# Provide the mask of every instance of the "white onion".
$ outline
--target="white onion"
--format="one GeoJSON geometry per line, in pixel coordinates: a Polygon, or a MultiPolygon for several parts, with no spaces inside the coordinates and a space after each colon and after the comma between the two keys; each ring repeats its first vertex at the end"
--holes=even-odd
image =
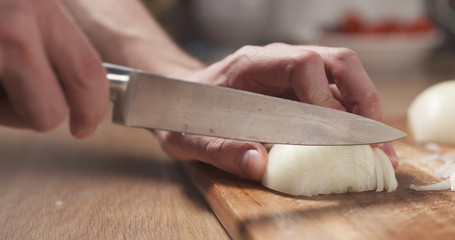
{"type": "Polygon", "coordinates": [[[369,145],[351,146],[306,146],[284,145],[274,145],[269,153],[269,158],[262,184],[271,189],[281,192],[293,195],[311,196],[321,194],[370,191],[394,191],[397,186],[397,182],[392,165],[386,154],[381,150],[377,148],[372,149],[369,145]]]}
{"type": "Polygon", "coordinates": [[[417,186],[411,185],[410,188],[418,191],[443,190],[455,190],[455,156],[453,153],[443,154],[437,144],[427,142],[437,142],[451,144],[455,144],[455,113],[454,109],[455,95],[455,80],[451,80],[436,84],[428,88],[417,96],[411,104],[408,110],[408,124],[417,142],[426,142],[426,149],[434,153],[425,158],[425,162],[438,161],[443,163],[435,169],[435,175],[448,179],[435,184],[424,186],[417,186]]]}
{"type": "Polygon", "coordinates": [[[455,144],[455,113],[454,109],[455,97],[455,80],[438,83],[428,88],[416,97],[411,104],[408,110],[408,124],[417,142],[435,142],[455,144]]]}

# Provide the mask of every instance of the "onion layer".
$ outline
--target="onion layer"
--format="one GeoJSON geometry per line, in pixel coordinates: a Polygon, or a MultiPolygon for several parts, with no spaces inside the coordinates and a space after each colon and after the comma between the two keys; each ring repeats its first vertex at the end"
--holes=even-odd
{"type": "Polygon", "coordinates": [[[397,186],[397,182],[392,165],[386,154],[381,150],[377,148],[372,148],[368,145],[352,146],[306,146],[284,145],[274,145],[269,153],[269,160],[267,165],[265,174],[262,180],[262,184],[267,187],[274,190],[293,195],[311,196],[321,194],[370,191],[394,191],[397,186]]]}

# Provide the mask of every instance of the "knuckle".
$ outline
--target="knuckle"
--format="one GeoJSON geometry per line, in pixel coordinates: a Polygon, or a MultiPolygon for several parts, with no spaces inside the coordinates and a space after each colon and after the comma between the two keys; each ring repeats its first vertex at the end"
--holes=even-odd
{"type": "Polygon", "coordinates": [[[312,50],[304,49],[290,56],[289,55],[289,60],[287,62],[285,70],[288,74],[290,74],[296,70],[298,68],[303,67],[307,68],[313,66],[322,64],[322,59],[321,55],[317,52],[312,50]]]}
{"type": "Polygon", "coordinates": [[[320,54],[318,52],[311,50],[303,50],[300,54],[295,57],[296,61],[299,62],[307,64],[318,64],[322,62],[322,58],[320,54]]]}
{"type": "Polygon", "coordinates": [[[289,46],[290,45],[282,42],[272,42],[274,43],[270,43],[265,46],[265,48],[281,48],[289,46]]]}
{"type": "Polygon", "coordinates": [[[354,51],[348,48],[337,48],[335,55],[335,59],[336,59],[339,61],[347,62],[354,61],[360,61],[359,58],[358,54],[354,51]]]}
{"type": "Polygon", "coordinates": [[[256,51],[259,47],[252,45],[245,45],[241,47],[236,51],[235,52],[235,53],[240,55],[249,54],[251,52],[256,51]]]}
{"type": "Polygon", "coordinates": [[[242,64],[245,62],[250,60],[251,56],[251,55],[255,50],[254,51],[255,47],[253,46],[243,46],[232,54],[231,56],[232,56],[230,65],[233,65],[242,64]]]}
{"type": "Polygon", "coordinates": [[[259,48],[256,46],[247,45],[242,47],[237,50],[232,54],[226,58],[227,63],[220,72],[224,75],[224,79],[228,80],[221,84],[226,86],[231,87],[237,88],[233,86],[235,86],[239,83],[238,80],[239,79],[249,78],[248,77],[250,73],[245,66],[251,66],[251,63],[254,63],[258,56],[259,52],[259,48]]]}
{"type": "Polygon", "coordinates": [[[100,60],[95,53],[90,52],[85,54],[84,61],[81,61],[80,66],[81,71],[78,71],[78,75],[73,81],[76,88],[80,89],[80,91],[90,91],[94,89],[99,89],[99,84],[107,84],[106,75],[105,69],[103,68],[100,60]]]}
{"type": "Polygon", "coordinates": [[[374,91],[369,91],[371,92],[366,93],[362,99],[362,101],[356,100],[356,101],[352,103],[352,110],[354,113],[370,117],[378,121],[382,121],[382,102],[380,98],[378,93],[374,91]]]}
{"type": "Polygon", "coordinates": [[[332,69],[332,71],[333,75],[338,76],[343,75],[350,71],[352,71],[352,68],[357,68],[362,65],[359,57],[357,53],[354,51],[350,49],[346,48],[337,48],[334,54],[333,53],[334,63],[332,69]]]}
{"type": "Polygon", "coordinates": [[[221,154],[223,150],[224,145],[226,144],[226,140],[225,139],[217,138],[212,139],[214,140],[209,141],[209,142],[206,146],[205,150],[209,156],[211,156],[214,163],[216,163],[220,161],[221,156],[223,156],[223,154],[221,154]]]}
{"type": "Polygon", "coordinates": [[[261,54],[262,47],[251,45],[247,45],[243,46],[237,50],[231,55],[234,63],[244,63],[253,60],[261,54]]]}

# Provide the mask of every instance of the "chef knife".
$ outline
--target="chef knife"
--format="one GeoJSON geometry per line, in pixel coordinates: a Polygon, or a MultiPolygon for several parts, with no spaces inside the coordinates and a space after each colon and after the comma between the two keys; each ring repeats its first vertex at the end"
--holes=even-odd
{"type": "Polygon", "coordinates": [[[104,65],[108,72],[107,77],[110,82],[111,97],[114,102],[113,121],[126,126],[165,130],[187,134],[193,134],[267,143],[273,143],[307,145],[348,145],[371,144],[391,141],[405,137],[405,133],[377,121],[349,113],[309,104],[233,89],[167,78],[136,69],[105,63],[104,65]]]}

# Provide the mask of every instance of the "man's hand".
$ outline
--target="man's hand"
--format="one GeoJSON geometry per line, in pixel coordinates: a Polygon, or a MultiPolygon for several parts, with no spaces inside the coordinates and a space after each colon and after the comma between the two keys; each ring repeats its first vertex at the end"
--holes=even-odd
{"type": "Polygon", "coordinates": [[[107,109],[108,99],[108,84],[105,73],[98,55],[63,6],[56,0],[1,0],[0,5],[0,86],[0,124],[14,127],[29,128],[41,131],[46,131],[52,129],[64,120],[69,108],[71,133],[76,137],[81,138],[90,136],[95,130],[97,125],[103,118],[107,109]]]}
{"type": "MultiPolygon", "coordinates": [[[[378,120],[382,119],[382,106],[376,90],[355,53],[346,49],[300,46],[292,46],[284,44],[273,44],[263,47],[247,46],[218,62],[206,68],[195,59],[186,54],[174,44],[138,1],[124,0],[101,0],[97,1],[85,0],[64,0],[65,5],[71,9],[76,18],[106,61],[144,70],[165,76],[244,90],[287,98],[347,111],[378,120]]],[[[261,180],[268,158],[266,149],[259,143],[243,142],[216,138],[175,134],[162,131],[155,131],[163,148],[169,155],[182,160],[198,160],[208,163],[226,171],[251,179],[261,180]]],[[[396,164],[396,156],[390,144],[385,144],[383,148],[396,164]]]]}
{"type": "MultiPolygon", "coordinates": [[[[347,49],[304,46],[293,46],[279,43],[262,47],[246,46],[224,59],[193,75],[190,80],[280,97],[351,112],[380,121],[382,120],[382,107],[380,99],[372,82],[363,67],[357,55],[352,51],[347,49]]],[[[164,150],[173,157],[184,160],[200,160],[232,173],[254,180],[260,180],[263,175],[267,161],[267,151],[260,143],[249,143],[209,137],[194,136],[158,131],[157,134],[161,141],[164,150]]],[[[385,144],[383,148],[388,154],[395,167],[397,164],[397,158],[390,144],[385,144]]]]}

